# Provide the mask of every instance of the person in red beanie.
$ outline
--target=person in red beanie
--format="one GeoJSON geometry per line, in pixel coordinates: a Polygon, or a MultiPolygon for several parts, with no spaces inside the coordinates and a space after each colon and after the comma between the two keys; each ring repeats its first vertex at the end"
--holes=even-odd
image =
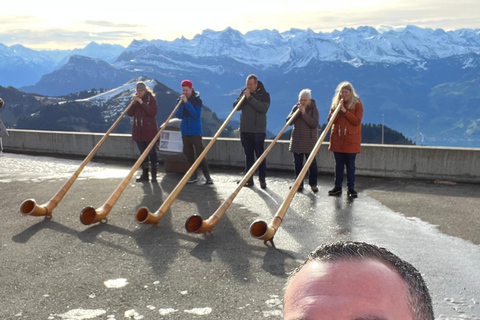
{"type": "MultiPolygon", "coordinates": [[[[182,104],[176,111],[176,117],[182,119],[180,128],[182,133],[183,151],[191,167],[195,161],[195,152],[197,157],[203,152],[204,148],[202,137],[203,134],[201,116],[202,101],[200,98],[200,94],[193,89],[193,83],[189,80],[184,80],[181,82],[182,94],[179,99],[181,100],[182,104]]],[[[200,164],[207,184],[213,184],[212,178],[210,177],[208,164],[206,158],[203,158],[200,164]]],[[[194,183],[198,181],[197,173],[195,172],[188,181],[188,183],[194,183]]]]}

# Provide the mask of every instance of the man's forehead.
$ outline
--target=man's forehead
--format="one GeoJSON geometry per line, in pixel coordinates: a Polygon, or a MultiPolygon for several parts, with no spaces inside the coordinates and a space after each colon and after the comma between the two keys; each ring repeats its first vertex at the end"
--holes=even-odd
{"type": "MultiPolygon", "coordinates": [[[[300,320],[310,320],[310,318],[301,318],[314,314],[331,315],[323,317],[315,317],[311,320],[326,319],[359,320],[377,320],[385,318],[388,311],[398,305],[408,309],[406,301],[408,292],[405,284],[397,272],[378,260],[366,259],[353,259],[351,260],[327,261],[310,261],[301,269],[288,285],[285,297],[285,311],[296,315],[301,314],[300,320]]],[[[297,319],[294,317],[285,319],[297,319]]]]}
{"type": "MultiPolygon", "coordinates": [[[[294,281],[298,275],[298,280],[303,282],[312,284],[316,281],[323,282],[334,282],[338,285],[344,282],[366,283],[371,284],[372,281],[388,281],[392,278],[398,278],[399,276],[396,271],[392,269],[381,261],[372,259],[343,259],[345,260],[327,261],[320,261],[316,260],[308,262],[293,279],[294,281]]],[[[378,285],[378,283],[373,283],[374,285],[378,285]]]]}

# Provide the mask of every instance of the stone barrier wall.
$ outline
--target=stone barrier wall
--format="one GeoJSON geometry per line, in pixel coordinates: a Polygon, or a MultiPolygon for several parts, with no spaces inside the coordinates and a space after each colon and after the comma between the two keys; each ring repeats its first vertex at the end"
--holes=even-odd
{"type": "MultiPolygon", "coordinates": [[[[356,174],[367,176],[410,178],[453,181],[460,182],[480,183],[480,149],[390,145],[362,144],[362,152],[357,156],[356,167],[356,174]]],[[[10,129],[8,137],[3,137],[3,147],[5,152],[48,155],[62,157],[74,157],[85,158],[104,134],[88,133],[22,130],[10,129]]],[[[239,139],[229,138],[219,138],[207,154],[208,164],[229,167],[244,167],[244,162],[243,150],[239,139]]],[[[105,159],[127,161],[135,161],[139,155],[137,148],[129,134],[111,134],[96,154],[95,160],[105,159]]],[[[267,168],[279,170],[293,170],[293,161],[292,156],[288,149],[289,141],[277,141],[267,158],[267,168]]],[[[323,143],[317,156],[319,172],[333,173],[334,160],[333,155],[328,149],[328,143],[323,143]]],[[[184,159],[182,154],[159,152],[161,157],[166,161],[178,162],[179,157],[184,159]]],[[[204,137],[204,145],[208,144],[212,138],[204,137]]],[[[267,139],[266,146],[272,141],[267,139]]]]}

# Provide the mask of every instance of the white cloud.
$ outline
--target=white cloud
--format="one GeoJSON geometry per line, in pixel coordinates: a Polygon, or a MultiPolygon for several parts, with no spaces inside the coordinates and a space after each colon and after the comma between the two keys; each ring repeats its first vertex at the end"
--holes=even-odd
{"type": "Polygon", "coordinates": [[[126,5],[113,1],[84,0],[73,9],[69,2],[55,0],[35,1],[24,1],[22,6],[4,6],[0,14],[2,25],[0,32],[0,42],[9,45],[20,43],[31,48],[73,48],[85,45],[93,39],[97,41],[121,44],[126,46],[134,39],[158,39],[171,40],[183,36],[191,38],[206,29],[221,30],[231,27],[244,33],[254,29],[275,29],[283,31],[295,28],[326,32],[347,27],[372,26],[382,25],[395,26],[416,25],[421,27],[440,28],[448,30],[463,28],[480,28],[480,0],[458,0],[454,2],[445,0],[421,0],[414,2],[403,0],[367,0],[359,1],[347,0],[339,1],[285,0],[267,1],[249,0],[235,2],[211,0],[197,1],[185,0],[180,3],[155,1],[131,2],[126,5]]]}

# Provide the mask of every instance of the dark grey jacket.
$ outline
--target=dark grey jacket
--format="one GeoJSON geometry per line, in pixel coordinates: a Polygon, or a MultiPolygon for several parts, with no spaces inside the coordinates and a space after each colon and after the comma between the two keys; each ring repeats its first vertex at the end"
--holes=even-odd
{"type": "MultiPolygon", "coordinates": [[[[239,125],[240,132],[257,133],[266,133],[267,114],[270,104],[270,94],[266,91],[262,82],[258,81],[257,90],[251,94],[249,98],[244,101],[238,110],[242,111],[240,118],[240,127],[239,125]]],[[[237,98],[233,105],[235,107],[243,95],[243,89],[241,95],[237,98]]]]}

